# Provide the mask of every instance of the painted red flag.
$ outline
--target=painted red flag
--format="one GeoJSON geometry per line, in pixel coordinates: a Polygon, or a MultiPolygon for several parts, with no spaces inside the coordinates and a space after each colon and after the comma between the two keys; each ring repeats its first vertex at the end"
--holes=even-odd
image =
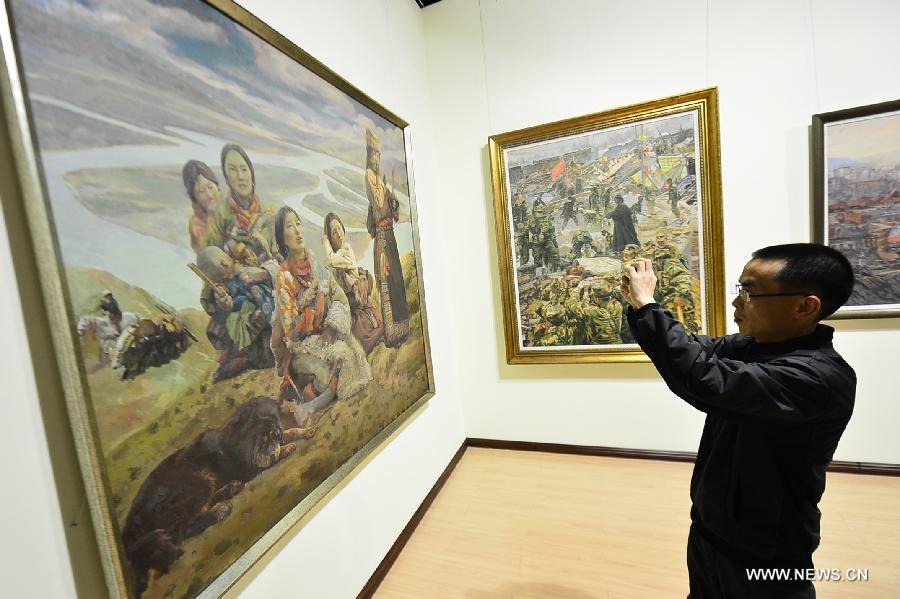
{"type": "Polygon", "coordinates": [[[551,173],[551,181],[554,182],[562,175],[565,170],[565,164],[563,159],[560,160],[554,167],[551,173]]]}

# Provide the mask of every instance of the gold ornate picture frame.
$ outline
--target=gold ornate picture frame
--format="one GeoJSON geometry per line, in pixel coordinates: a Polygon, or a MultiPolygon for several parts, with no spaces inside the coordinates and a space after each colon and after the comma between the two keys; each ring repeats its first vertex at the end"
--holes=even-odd
{"type": "Polygon", "coordinates": [[[0,4],[4,124],[0,154],[11,156],[7,171],[18,180],[3,197],[4,211],[27,221],[32,248],[20,249],[38,269],[16,274],[43,294],[22,300],[44,305],[59,369],[42,369],[37,377],[57,377],[62,385],[110,596],[151,597],[219,597],[434,394],[408,124],[233,2],[226,0],[155,2],[148,0],[69,1],[7,0],[0,4]]]}
{"type": "Polygon", "coordinates": [[[657,300],[694,332],[716,336],[725,332],[721,185],[717,89],[711,88],[492,136],[489,141],[507,362],[511,364],[548,363],[631,362],[648,360],[628,333],[619,283],[627,261],[640,257],[652,258],[659,280],[657,300]]]}

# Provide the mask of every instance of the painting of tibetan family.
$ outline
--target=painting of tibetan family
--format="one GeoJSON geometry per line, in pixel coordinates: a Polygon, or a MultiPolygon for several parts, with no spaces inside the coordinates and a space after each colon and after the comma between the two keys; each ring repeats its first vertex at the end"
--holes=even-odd
{"type": "MultiPolygon", "coordinates": [[[[380,168],[380,141],[373,131],[366,131],[365,191],[368,202],[365,228],[371,239],[372,271],[360,265],[340,212],[327,212],[319,235],[311,239],[298,210],[285,204],[276,209],[261,202],[252,158],[239,144],[227,144],[221,149],[220,175],[201,160],[186,161],[181,174],[192,211],[186,229],[197,260],[188,265],[202,283],[199,302],[206,315],[204,331],[194,331],[180,314],[159,303],[159,317],[148,320],[123,309],[114,292],[106,290],[96,304],[103,316],[85,315],[97,322],[98,356],[125,382],[177,359],[202,336],[214,350],[215,364],[208,381],[226,390],[229,381],[238,380],[249,371],[261,371],[275,382],[268,394],[256,388],[221,427],[206,430],[158,464],[138,488],[124,522],[121,541],[139,592],[147,589],[151,574],[162,575],[184,554],[182,543],[232,515],[232,499],[252,480],[320,435],[320,422],[335,404],[353,402],[352,417],[359,417],[361,394],[369,401],[403,388],[402,370],[420,372],[424,369],[420,321],[416,325],[416,347],[404,362],[396,358],[411,336],[409,293],[418,294],[407,271],[416,267],[412,254],[402,260],[393,227],[401,218],[400,202],[380,168]],[[377,378],[369,357],[378,354],[383,372],[377,378]],[[372,385],[382,392],[363,394],[372,385]],[[390,373],[390,362],[402,372],[390,373]]],[[[400,396],[397,409],[380,415],[373,432],[413,398],[400,396]]],[[[328,426],[329,448],[343,448],[331,438],[337,432],[328,426]]],[[[349,449],[332,457],[334,462],[350,456],[349,449]]],[[[354,450],[368,435],[356,433],[354,450]]],[[[425,379],[419,380],[419,396],[425,391],[425,379]]],[[[369,405],[370,412],[388,405],[369,405]]],[[[342,433],[354,429],[345,423],[342,433]]]]}
{"type": "Polygon", "coordinates": [[[336,399],[350,397],[373,378],[365,356],[380,343],[396,349],[409,335],[409,310],[400,258],[392,225],[400,218],[399,202],[380,176],[380,148],[377,136],[367,130],[366,194],[369,199],[367,228],[374,241],[375,275],[359,265],[340,216],[331,211],[324,218],[321,261],[308,251],[302,220],[295,209],[284,205],[276,212],[262,207],[256,192],[252,160],[240,146],[231,143],[222,149],[221,167],[228,187],[223,199],[218,179],[208,165],[194,159],[185,164],[182,177],[194,211],[189,223],[191,245],[197,253],[197,265],[191,265],[204,284],[200,302],[210,318],[206,333],[213,346],[221,352],[213,381],[230,378],[250,369],[275,367],[283,376],[281,394],[292,394],[294,415],[303,413],[302,422],[336,399]],[[376,289],[380,300],[377,312],[369,298],[376,289]]]}
{"type": "Polygon", "coordinates": [[[631,261],[640,258],[652,259],[659,281],[656,298],[693,332],[701,332],[704,320],[701,296],[702,195],[697,182],[698,151],[695,138],[696,124],[693,112],[510,149],[506,153],[511,241],[515,270],[520,347],[524,348],[620,346],[634,342],[623,315],[627,304],[619,291],[621,278],[631,261]]]}
{"type": "Polygon", "coordinates": [[[350,90],[336,87],[206,3],[139,0],[54,1],[10,0],[11,14],[53,234],[88,408],[81,427],[93,434],[102,483],[94,488],[107,520],[115,580],[124,579],[128,595],[143,597],[191,597],[200,594],[292,511],[296,518],[338,480],[333,474],[362,457],[369,446],[432,389],[404,130],[350,90]]]}

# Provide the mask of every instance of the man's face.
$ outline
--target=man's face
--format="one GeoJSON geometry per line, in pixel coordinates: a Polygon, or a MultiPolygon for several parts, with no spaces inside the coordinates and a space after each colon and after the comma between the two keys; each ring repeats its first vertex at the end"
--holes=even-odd
{"type": "MultiPolygon", "coordinates": [[[[744,303],[739,295],[732,303],[735,309],[734,319],[741,333],[753,337],[759,342],[779,341],[785,338],[785,333],[797,326],[792,317],[796,305],[804,298],[795,296],[751,298],[744,303]]],[[[758,294],[778,293],[793,290],[785,290],[776,278],[784,265],[784,261],[753,259],[746,264],[740,278],[740,283],[751,295],[758,294]]]]}

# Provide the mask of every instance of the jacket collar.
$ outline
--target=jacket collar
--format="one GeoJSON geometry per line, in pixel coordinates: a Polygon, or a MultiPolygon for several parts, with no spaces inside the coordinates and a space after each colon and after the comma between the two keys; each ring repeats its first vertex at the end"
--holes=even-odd
{"type": "Polygon", "coordinates": [[[767,356],[772,355],[780,355],[788,353],[792,351],[806,349],[822,349],[831,347],[834,330],[831,326],[819,324],[813,332],[807,335],[783,341],[777,342],[760,343],[753,341],[750,345],[748,349],[755,354],[767,356]]]}

